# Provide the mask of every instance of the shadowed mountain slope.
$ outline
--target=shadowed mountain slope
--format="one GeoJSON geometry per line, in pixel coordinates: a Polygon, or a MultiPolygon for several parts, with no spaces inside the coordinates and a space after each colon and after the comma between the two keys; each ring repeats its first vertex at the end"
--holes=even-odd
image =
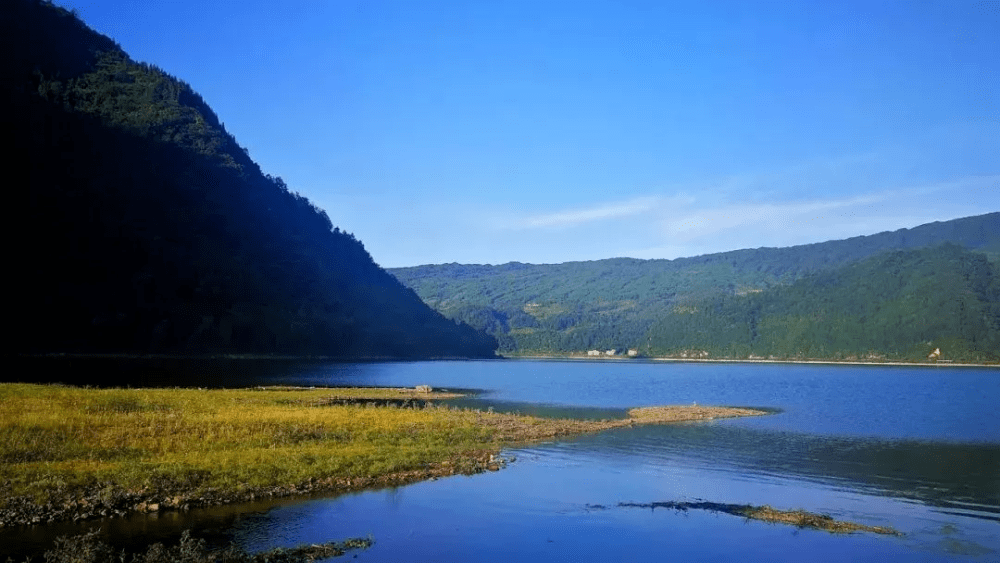
{"type": "Polygon", "coordinates": [[[111,40],[91,30],[72,13],[40,0],[9,0],[0,17],[5,56],[0,71],[6,105],[3,134],[8,137],[6,167],[12,181],[7,236],[13,242],[8,273],[15,299],[8,318],[17,335],[11,345],[18,352],[282,353],[345,357],[491,357],[497,345],[493,338],[431,310],[411,291],[377,265],[357,239],[332,225],[326,214],[275,177],[264,174],[195,91],[154,66],[133,61],[111,40]]]}

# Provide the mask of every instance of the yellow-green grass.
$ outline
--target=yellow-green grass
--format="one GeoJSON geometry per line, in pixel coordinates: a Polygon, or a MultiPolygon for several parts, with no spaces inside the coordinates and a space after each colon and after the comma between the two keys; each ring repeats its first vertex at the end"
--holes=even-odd
{"type": "MultiPolygon", "coordinates": [[[[6,520],[0,516],[0,526],[25,520],[11,512],[14,502],[57,506],[60,519],[92,515],[84,507],[97,504],[143,510],[194,503],[232,502],[262,494],[284,494],[321,489],[342,490],[488,468],[490,456],[506,445],[562,435],[596,431],[636,423],[653,423],[685,419],[675,410],[663,419],[633,413],[633,419],[601,421],[561,420],[454,409],[430,404],[416,409],[343,403],[342,399],[418,399],[431,402],[443,395],[396,389],[335,389],[267,388],[220,390],[178,389],[95,389],[50,385],[0,384],[0,509],[8,508],[6,520]]],[[[743,416],[762,412],[713,410],[712,416],[743,416]]],[[[686,419],[707,418],[704,407],[694,407],[686,419]]]]}
{"type": "MultiPolygon", "coordinates": [[[[304,481],[310,478],[368,476],[417,467],[491,443],[491,433],[474,423],[475,414],[441,409],[372,408],[361,406],[309,406],[331,395],[331,390],[85,389],[58,386],[0,385],[0,479],[7,494],[31,494],[41,500],[53,490],[106,480],[126,489],[156,488],[166,482],[235,491],[304,481]]],[[[401,394],[392,390],[337,390],[337,397],[397,397],[401,394]]]]}

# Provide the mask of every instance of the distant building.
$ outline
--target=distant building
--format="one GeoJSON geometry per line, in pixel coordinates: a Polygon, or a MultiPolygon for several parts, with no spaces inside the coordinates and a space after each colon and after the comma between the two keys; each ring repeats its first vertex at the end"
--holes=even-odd
{"type": "Polygon", "coordinates": [[[634,349],[630,349],[627,351],[627,355],[630,357],[634,357],[638,355],[638,350],[634,349]]]}
{"type": "Polygon", "coordinates": [[[609,356],[613,356],[617,354],[617,350],[615,349],[610,349],[605,352],[605,355],[609,356]]]}
{"type": "Polygon", "coordinates": [[[598,350],[589,350],[587,353],[588,356],[600,356],[601,354],[602,353],[598,350]]]}

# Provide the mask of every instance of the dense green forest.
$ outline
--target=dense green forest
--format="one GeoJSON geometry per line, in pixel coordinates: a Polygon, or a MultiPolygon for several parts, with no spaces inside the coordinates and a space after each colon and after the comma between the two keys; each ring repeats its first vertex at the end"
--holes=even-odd
{"type": "Polygon", "coordinates": [[[432,306],[452,318],[461,319],[496,336],[505,354],[583,354],[589,351],[632,350],[641,355],[708,358],[853,359],[866,358],[924,360],[939,347],[942,360],[995,361],[1000,358],[1000,299],[997,264],[1000,247],[1000,212],[867,236],[786,248],[758,248],[673,260],[615,259],[545,265],[511,263],[497,266],[451,264],[392,269],[393,273],[432,306]]]}
{"type": "Polygon", "coordinates": [[[72,13],[41,0],[7,0],[0,17],[4,56],[0,68],[4,106],[5,164],[9,187],[7,231],[11,304],[7,318],[15,334],[7,342],[17,352],[151,352],[172,353],[241,352],[363,357],[493,356],[497,344],[494,338],[431,310],[414,293],[378,266],[356,238],[332,225],[326,214],[276,178],[262,172],[200,96],[187,85],[152,65],[134,62],[112,40],[93,31],[72,13]]]}

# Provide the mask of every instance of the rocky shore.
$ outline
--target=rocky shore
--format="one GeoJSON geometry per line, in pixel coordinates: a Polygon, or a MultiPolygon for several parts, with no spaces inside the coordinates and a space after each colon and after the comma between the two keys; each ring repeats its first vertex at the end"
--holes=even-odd
{"type": "Polygon", "coordinates": [[[28,495],[8,498],[4,507],[0,508],[0,528],[124,516],[135,513],[148,513],[175,510],[185,511],[196,508],[318,494],[336,494],[398,486],[454,475],[470,475],[502,469],[512,458],[500,456],[499,449],[472,452],[419,469],[389,473],[373,477],[346,477],[313,479],[295,484],[249,489],[237,492],[228,492],[210,489],[189,489],[176,485],[150,490],[130,491],[118,489],[111,483],[101,483],[64,493],[54,492],[48,501],[41,505],[28,495]]]}

